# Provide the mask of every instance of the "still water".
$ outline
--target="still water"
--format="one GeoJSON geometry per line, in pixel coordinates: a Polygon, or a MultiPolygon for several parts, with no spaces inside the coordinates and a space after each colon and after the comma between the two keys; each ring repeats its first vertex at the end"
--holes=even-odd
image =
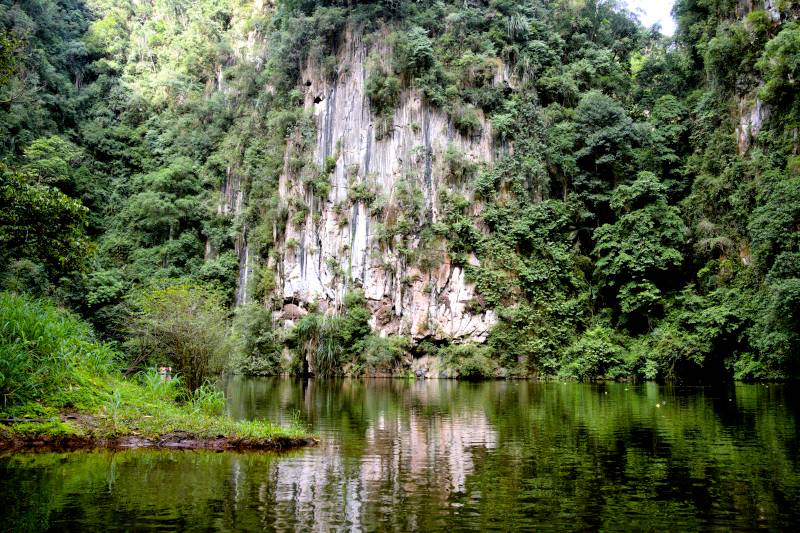
{"type": "Polygon", "coordinates": [[[718,389],[619,384],[576,384],[517,382],[460,383],[451,381],[231,379],[226,384],[230,413],[241,418],[265,417],[286,422],[297,416],[321,438],[320,446],[281,454],[135,450],[5,455],[0,458],[0,528],[4,530],[363,530],[367,531],[516,530],[696,530],[795,529],[800,523],[800,427],[798,423],[798,392],[792,386],[739,385],[718,389]]]}

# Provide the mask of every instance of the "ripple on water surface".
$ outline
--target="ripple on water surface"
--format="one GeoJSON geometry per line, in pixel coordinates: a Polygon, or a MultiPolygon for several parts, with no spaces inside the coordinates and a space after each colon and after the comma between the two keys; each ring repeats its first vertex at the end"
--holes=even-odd
{"type": "Polygon", "coordinates": [[[518,382],[458,383],[453,381],[232,379],[226,383],[231,414],[243,418],[263,417],[286,422],[298,417],[320,436],[321,445],[282,454],[138,450],[6,455],[0,458],[0,513],[4,529],[167,530],[445,530],[574,529],[653,530],[789,528],[800,521],[800,465],[798,458],[797,396],[788,386],[740,385],[717,389],[618,384],[595,385],[518,382]]]}

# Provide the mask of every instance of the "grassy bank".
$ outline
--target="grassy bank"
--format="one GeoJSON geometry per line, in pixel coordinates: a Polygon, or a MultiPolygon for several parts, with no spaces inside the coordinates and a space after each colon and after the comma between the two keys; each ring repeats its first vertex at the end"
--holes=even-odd
{"type": "Polygon", "coordinates": [[[0,435],[0,446],[51,445],[101,445],[242,448],[282,448],[314,442],[300,425],[281,427],[262,420],[252,421],[235,420],[223,414],[224,398],[222,393],[207,385],[189,394],[179,378],[164,382],[155,370],[124,379],[118,368],[118,354],[107,345],[97,341],[86,324],[71,314],[47,302],[7,293],[0,293],[0,435]]]}

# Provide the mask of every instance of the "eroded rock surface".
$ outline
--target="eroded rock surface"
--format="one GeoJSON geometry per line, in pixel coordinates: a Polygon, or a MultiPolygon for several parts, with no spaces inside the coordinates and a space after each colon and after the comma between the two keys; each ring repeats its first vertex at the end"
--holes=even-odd
{"type": "MultiPolygon", "coordinates": [[[[346,291],[353,286],[362,288],[373,313],[372,326],[379,333],[466,340],[483,340],[496,319],[493,311],[471,314],[466,307],[476,294],[460,266],[453,265],[443,248],[432,250],[435,266],[423,269],[407,260],[408,251],[420,247],[420,238],[413,236],[403,249],[397,241],[387,243],[379,238],[381,230],[397,215],[397,196],[404,191],[422,195],[423,215],[431,225],[441,219],[439,196],[444,191],[456,191],[469,199],[474,199],[468,184],[447,180],[445,152],[457,153],[469,164],[491,164],[494,158],[491,126],[480,112],[481,131],[470,138],[459,133],[446,114],[425,104],[419,92],[403,91],[388,133],[381,138],[364,88],[369,72],[368,50],[358,35],[349,35],[339,54],[338,72],[333,80],[325,79],[317,68],[305,69],[305,107],[312,111],[317,127],[312,159],[322,169],[332,157],[336,162],[330,176],[331,189],[326,199],[317,199],[290,169],[289,156],[279,185],[282,200],[301,198],[310,210],[301,224],[290,219],[282,245],[284,252],[278,271],[278,290],[286,303],[322,302],[323,308],[334,309],[339,306],[346,291]],[[375,195],[386,208],[377,215],[365,201],[354,201],[350,191],[359,186],[375,195]]],[[[246,284],[249,259],[245,245],[242,257],[242,284],[246,284]]],[[[391,57],[387,49],[376,56],[391,57]]],[[[290,318],[299,315],[293,307],[290,318]]],[[[497,83],[504,82],[500,70],[497,83]]],[[[480,208],[473,202],[473,211],[480,208]]]]}

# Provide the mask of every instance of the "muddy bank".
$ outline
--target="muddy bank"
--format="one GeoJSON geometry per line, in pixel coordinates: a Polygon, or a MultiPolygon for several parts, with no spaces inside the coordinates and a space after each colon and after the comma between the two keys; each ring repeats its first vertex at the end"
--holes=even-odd
{"type": "Polygon", "coordinates": [[[62,451],[97,448],[124,449],[147,448],[180,449],[204,449],[220,451],[246,451],[251,450],[274,451],[286,450],[303,446],[312,446],[318,444],[318,440],[311,438],[297,438],[281,437],[265,439],[218,437],[210,438],[197,437],[189,433],[175,432],[155,438],[145,438],[137,436],[125,436],[109,438],[100,438],[80,436],[42,436],[24,437],[8,435],[0,435],[0,450],[21,450],[62,451]]]}
{"type": "Polygon", "coordinates": [[[304,437],[275,436],[271,437],[247,437],[226,435],[206,436],[189,431],[177,430],[155,435],[128,434],[98,433],[95,417],[90,416],[69,414],[60,416],[62,422],[70,421],[74,426],[74,432],[66,433],[52,432],[52,421],[41,419],[3,419],[0,428],[0,451],[30,450],[53,451],[62,451],[98,448],[123,449],[148,448],[177,449],[205,449],[219,451],[246,451],[250,450],[277,451],[319,444],[316,439],[308,436],[304,437]],[[14,428],[20,424],[27,426],[24,432],[14,428]]]}

